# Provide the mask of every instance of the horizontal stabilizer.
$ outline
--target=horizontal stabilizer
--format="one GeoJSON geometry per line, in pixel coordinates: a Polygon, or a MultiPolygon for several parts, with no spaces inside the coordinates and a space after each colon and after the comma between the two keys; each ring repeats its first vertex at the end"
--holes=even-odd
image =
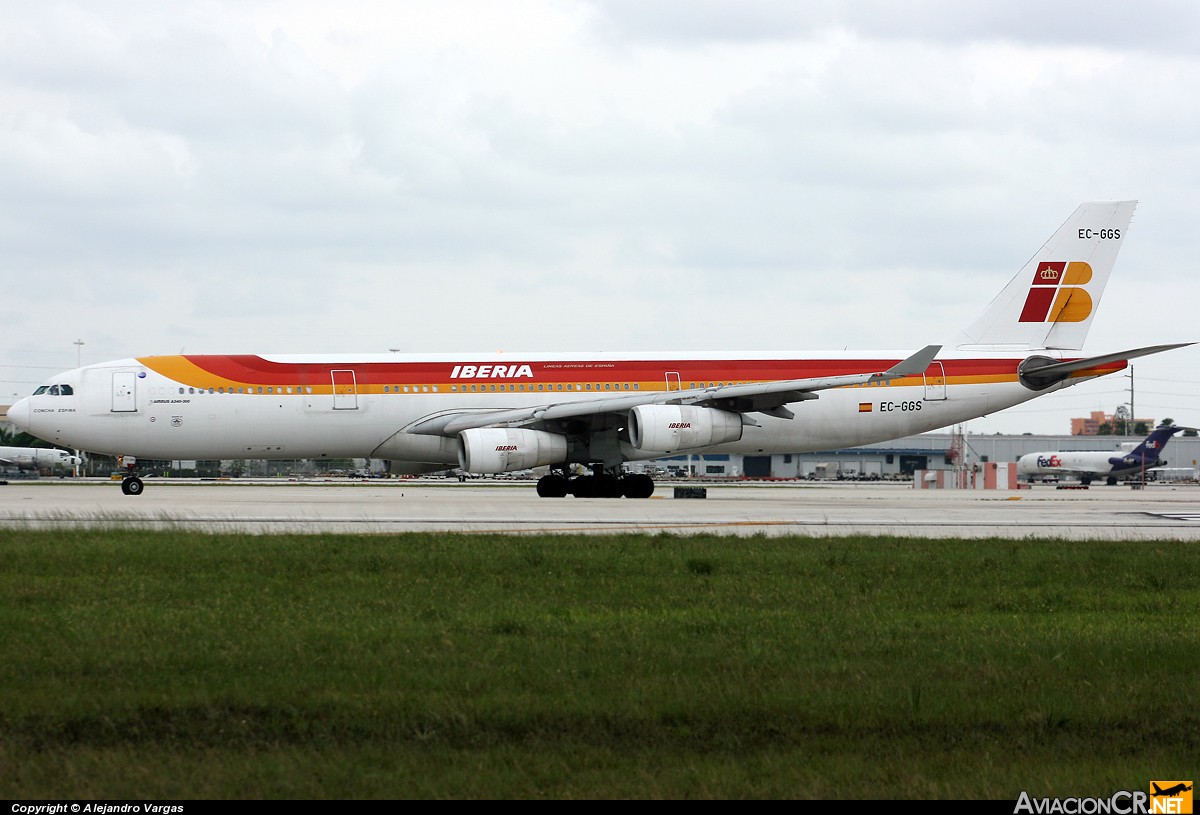
{"type": "Polygon", "coordinates": [[[1034,389],[1043,389],[1064,380],[1075,372],[1114,362],[1127,360],[1150,355],[1191,345],[1196,343],[1190,342],[1146,347],[1081,359],[1058,362],[1051,361],[1043,357],[1032,357],[1021,365],[1019,373],[1022,383],[1034,389]]]}

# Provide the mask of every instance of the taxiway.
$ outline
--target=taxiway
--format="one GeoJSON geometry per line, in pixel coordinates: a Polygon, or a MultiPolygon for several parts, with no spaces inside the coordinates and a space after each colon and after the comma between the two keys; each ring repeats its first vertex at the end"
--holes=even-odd
{"type": "Polygon", "coordinates": [[[1200,539],[1200,486],[1152,484],[1140,489],[1095,486],[1087,490],[1063,490],[1041,485],[1015,491],[914,490],[906,484],[815,483],[706,485],[707,498],[676,498],[671,483],[660,483],[654,499],[540,499],[531,483],[386,481],[294,482],[197,481],[151,478],[142,496],[124,496],[114,481],[43,480],[0,485],[0,526],[11,528],[82,527],[187,528],[211,532],[290,533],[433,531],[471,533],[628,533],[826,536],[856,534],[925,537],[1069,538],[1115,540],[1200,539]]]}

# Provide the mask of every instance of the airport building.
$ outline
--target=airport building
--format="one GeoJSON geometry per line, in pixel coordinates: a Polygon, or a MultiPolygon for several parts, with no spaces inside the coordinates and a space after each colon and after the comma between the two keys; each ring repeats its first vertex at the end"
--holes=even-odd
{"type": "MultiPolygon", "coordinates": [[[[712,455],[677,456],[648,462],[640,465],[664,475],[689,475],[696,478],[739,478],[839,480],[910,480],[916,471],[954,470],[959,459],[969,468],[988,463],[1013,462],[1028,453],[1056,451],[1111,451],[1115,455],[1142,441],[1142,436],[998,435],[960,435],[942,432],[922,434],[891,441],[837,450],[764,456],[712,455]]],[[[1162,457],[1167,461],[1171,476],[1194,480],[1200,463],[1200,438],[1180,435],[1171,439],[1162,457]]]]}

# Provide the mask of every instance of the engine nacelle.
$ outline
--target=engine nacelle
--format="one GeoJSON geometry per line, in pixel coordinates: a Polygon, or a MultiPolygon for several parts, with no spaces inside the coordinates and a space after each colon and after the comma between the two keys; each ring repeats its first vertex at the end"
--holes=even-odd
{"type": "Polygon", "coordinates": [[[458,455],[461,469],[474,473],[501,473],[566,462],[567,454],[567,439],[563,436],[547,432],[522,429],[490,428],[478,428],[462,431],[458,438],[458,455]]]}
{"type": "Polygon", "coordinates": [[[740,440],[743,430],[742,418],[740,414],[703,407],[668,405],[642,405],[632,409],[629,414],[629,432],[631,445],[638,450],[658,451],[672,453],[681,450],[701,448],[722,443],[740,440]]]}

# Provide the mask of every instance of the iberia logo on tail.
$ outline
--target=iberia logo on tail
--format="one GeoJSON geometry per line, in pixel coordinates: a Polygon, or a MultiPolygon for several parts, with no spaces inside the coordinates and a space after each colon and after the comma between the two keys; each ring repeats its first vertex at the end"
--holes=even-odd
{"type": "Polygon", "coordinates": [[[1093,304],[1090,294],[1082,287],[1092,280],[1092,268],[1087,262],[1042,262],[1037,266],[1019,321],[1024,322],[1081,322],[1091,314],[1093,304]]]}

